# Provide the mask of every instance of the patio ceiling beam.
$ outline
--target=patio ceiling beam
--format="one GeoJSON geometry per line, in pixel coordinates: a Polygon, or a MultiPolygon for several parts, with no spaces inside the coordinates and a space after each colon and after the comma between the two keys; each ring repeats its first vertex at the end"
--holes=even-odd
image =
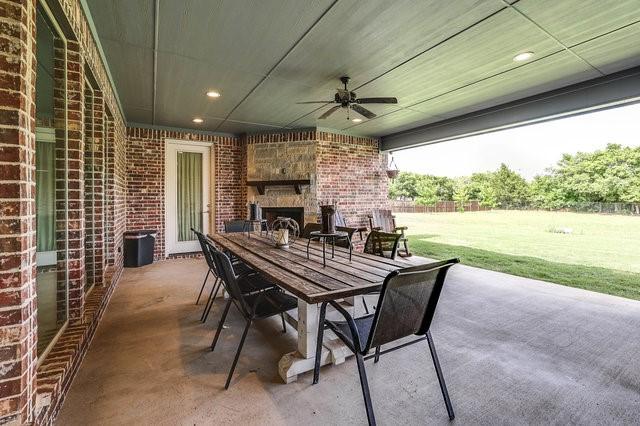
{"type": "Polygon", "coordinates": [[[595,111],[632,103],[640,102],[640,67],[635,67],[626,70],[511,102],[396,133],[381,137],[381,150],[386,151],[394,151],[424,145],[442,142],[480,134],[492,132],[595,111]]]}

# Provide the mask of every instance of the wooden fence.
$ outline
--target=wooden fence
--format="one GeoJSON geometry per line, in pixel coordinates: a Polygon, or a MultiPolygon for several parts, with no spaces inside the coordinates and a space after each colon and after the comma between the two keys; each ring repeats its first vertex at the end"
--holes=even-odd
{"type": "MultiPolygon", "coordinates": [[[[555,209],[545,209],[528,204],[524,205],[496,207],[497,209],[506,210],[529,210],[552,211],[590,213],[625,215],[640,215],[640,204],[636,203],[605,203],[592,202],[588,203],[575,203],[574,205],[555,209]]],[[[404,213],[437,213],[456,212],[460,211],[458,202],[453,201],[439,201],[435,205],[431,206],[416,205],[414,201],[406,201],[392,200],[389,202],[393,212],[404,213]]],[[[489,211],[493,209],[480,205],[478,200],[472,200],[463,205],[465,212],[489,211]]]]}
{"type": "MultiPolygon", "coordinates": [[[[458,202],[452,201],[438,201],[435,205],[429,206],[417,205],[412,201],[403,201],[393,200],[389,202],[393,212],[412,213],[438,213],[455,212],[460,211],[460,206],[458,202]]],[[[464,211],[467,212],[484,211],[491,210],[490,208],[480,205],[479,201],[475,200],[471,200],[463,205],[464,211]]]]}

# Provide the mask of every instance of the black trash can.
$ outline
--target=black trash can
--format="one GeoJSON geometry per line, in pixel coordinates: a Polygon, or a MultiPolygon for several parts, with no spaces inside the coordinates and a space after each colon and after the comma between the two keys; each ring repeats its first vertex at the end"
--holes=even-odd
{"type": "Polygon", "coordinates": [[[150,264],[153,262],[155,241],[157,233],[157,230],[139,230],[135,231],[128,231],[123,234],[124,238],[124,267],[138,267],[150,264]]]}

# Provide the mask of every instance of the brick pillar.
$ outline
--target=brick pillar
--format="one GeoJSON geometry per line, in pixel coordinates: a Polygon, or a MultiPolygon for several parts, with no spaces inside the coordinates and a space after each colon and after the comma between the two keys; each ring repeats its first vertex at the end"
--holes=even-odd
{"type": "Polygon", "coordinates": [[[93,90],[85,80],[84,89],[84,151],[84,185],[85,207],[84,227],[85,229],[85,265],[86,287],[92,287],[95,283],[95,265],[94,246],[95,232],[93,224],[95,223],[94,210],[94,200],[95,196],[94,191],[94,172],[95,164],[94,153],[95,149],[94,142],[95,131],[94,126],[94,110],[93,90]]]}
{"type": "Polygon", "coordinates": [[[36,315],[35,254],[36,247],[35,224],[35,86],[36,70],[35,47],[35,22],[36,0],[0,0],[0,18],[2,22],[2,32],[0,36],[0,376],[0,423],[10,422],[24,423],[31,422],[35,404],[35,386],[37,355],[36,349],[37,333],[36,315]]]}
{"type": "Polygon", "coordinates": [[[78,42],[69,40],[67,46],[66,76],[67,80],[67,119],[66,123],[67,135],[67,209],[68,249],[67,255],[68,269],[68,288],[69,320],[71,324],[81,321],[84,308],[85,260],[84,240],[85,238],[84,225],[84,120],[83,116],[84,90],[83,62],[78,42]]]}
{"type": "Polygon", "coordinates": [[[104,129],[105,159],[104,158],[105,169],[104,181],[105,201],[104,212],[107,226],[105,231],[105,251],[106,263],[111,269],[106,275],[110,281],[114,273],[113,268],[115,261],[115,235],[114,231],[115,223],[115,182],[114,178],[115,166],[115,136],[113,119],[109,116],[105,114],[104,129]]]}
{"type": "Polygon", "coordinates": [[[101,91],[93,89],[92,96],[85,97],[85,136],[85,225],[86,241],[85,245],[87,281],[89,285],[99,285],[103,284],[104,264],[104,218],[103,214],[104,186],[103,178],[104,174],[104,141],[103,136],[104,114],[104,102],[101,91]]]}

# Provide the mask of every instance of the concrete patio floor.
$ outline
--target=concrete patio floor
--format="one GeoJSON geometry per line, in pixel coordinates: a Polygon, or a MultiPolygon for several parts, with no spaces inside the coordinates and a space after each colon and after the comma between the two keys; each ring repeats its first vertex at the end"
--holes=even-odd
{"type": "MultiPolygon", "coordinates": [[[[222,389],[242,331],[240,315],[233,307],[216,353],[208,350],[223,304],[218,300],[206,326],[198,322],[202,307],[193,305],[206,270],[203,260],[182,259],[162,262],[142,268],[126,270],[56,421],[59,425],[139,424],[291,424],[367,424],[355,363],[351,357],[343,365],[323,367],[319,385],[311,386],[311,373],[300,376],[297,382],[285,386],[278,376],[277,363],[281,355],[296,348],[294,328],[283,335],[277,318],[260,322],[251,330],[229,391],[222,389]]],[[[640,302],[458,265],[450,273],[431,329],[457,416],[453,424],[637,424],[640,411],[640,302]]],[[[426,342],[383,356],[378,364],[366,362],[377,420],[381,424],[449,424],[426,342]]]]}

